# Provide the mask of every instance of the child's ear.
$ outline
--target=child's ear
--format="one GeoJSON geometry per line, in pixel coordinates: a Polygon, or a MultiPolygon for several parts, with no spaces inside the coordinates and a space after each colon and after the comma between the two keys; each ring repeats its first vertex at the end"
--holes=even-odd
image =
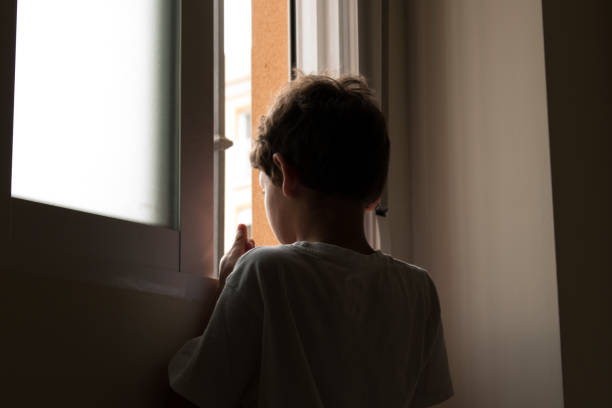
{"type": "Polygon", "coordinates": [[[297,174],[294,167],[289,164],[279,153],[274,153],[272,158],[274,163],[281,171],[283,176],[283,180],[281,188],[282,191],[285,196],[294,196],[297,186],[297,174]]]}

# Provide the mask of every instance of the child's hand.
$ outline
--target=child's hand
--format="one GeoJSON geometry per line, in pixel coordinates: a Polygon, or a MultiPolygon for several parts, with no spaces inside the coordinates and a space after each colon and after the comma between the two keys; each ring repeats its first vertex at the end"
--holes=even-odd
{"type": "Polygon", "coordinates": [[[222,289],[228,276],[232,272],[235,265],[239,258],[246,252],[255,247],[255,243],[253,239],[249,239],[247,232],[247,228],[244,224],[240,224],[238,227],[234,243],[230,249],[221,259],[219,267],[219,288],[222,289]]]}

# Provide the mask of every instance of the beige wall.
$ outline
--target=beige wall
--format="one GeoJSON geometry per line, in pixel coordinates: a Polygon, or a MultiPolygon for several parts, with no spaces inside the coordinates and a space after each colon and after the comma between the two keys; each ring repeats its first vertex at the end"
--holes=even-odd
{"type": "Polygon", "coordinates": [[[428,268],[438,287],[456,396],[445,407],[563,407],[552,200],[548,134],[542,15],[540,1],[400,0],[389,2],[389,121],[393,143],[389,194],[392,253],[428,268]]]}

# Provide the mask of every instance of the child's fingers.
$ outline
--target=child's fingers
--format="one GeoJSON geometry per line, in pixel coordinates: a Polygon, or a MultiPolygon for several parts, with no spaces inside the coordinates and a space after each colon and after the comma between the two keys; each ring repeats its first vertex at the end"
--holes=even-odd
{"type": "Polygon", "coordinates": [[[237,228],[235,240],[232,248],[232,252],[237,252],[238,257],[245,252],[255,247],[255,243],[254,240],[248,237],[248,230],[245,224],[239,224],[237,228]]]}
{"type": "Polygon", "coordinates": [[[233,269],[236,262],[243,254],[254,247],[254,241],[248,238],[248,231],[246,225],[240,223],[237,228],[235,239],[231,249],[223,256],[220,262],[219,273],[219,278],[223,281],[227,278],[233,269]]]}
{"type": "Polygon", "coordinates": [[[247,233],[247,229],[246,225],[242,224],[239,224],[237,228],[236,237],[236,241],[238,241],[246,238],[247,233]]]}
{"type": "Polygon", "coordinates": [[[249,239],[247,244],[246,249],[247,251],[254,248],[255,247],[255,243],[253,239],[249,239]]]}
{"type": "Polygon", "coordinates": [[[236,247],[243,248],[248,246],[248,241],[247,228],[244,224],[240,224],[237,229],[234,244],[233,246],[236,247]]]}

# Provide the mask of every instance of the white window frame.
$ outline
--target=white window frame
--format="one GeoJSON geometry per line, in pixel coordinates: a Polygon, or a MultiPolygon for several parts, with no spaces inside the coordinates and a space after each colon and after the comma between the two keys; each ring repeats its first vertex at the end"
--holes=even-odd
{"type": "Polygon", "coordinates": [[[224,0],[214,0],[214,70],[214,113],[215,117],[214,142],[214,225],[213,260],[213,274],[218,277],[218,266],[224,252],[225,218],[225,150],[232,146],[233,142],[225,136],[225,82],[224,29],[224,0]]]}
{"type": "Polygon", "coordinates": [[[202,285],[192,285],[196,277],[213,277],[215,273],[214,240],[214,143],[215,127],[215,100],[222,96],[216,94],[215,62],[219,63],[218,40],[215,36],[215,2],[204,2],[197,0],[176,1],[177,41],[177,71],[180,76],[179,91],[176,100],[179,121],[180,145],[177,149],[177,161],[180,165],[180,181],[179,228],[168,228],[146,225],[53,206],[11,197],[12,122],[13,112],[15,58],[16,0],[2,2],[0,6],[1,24],[1,46],[5,56],[0,63],[0,83],[5,91],[0,97],[0,130],[3,136],[0,140],[0,238],[2,270],[24,273],[59,275],[71,279],[86,280],[189,298],[202,297],[202,285]]]}
{"type": "Polygon", "coordinates": [[[293,0],[295,4],[290,8],[295,11],[294,23],[296,67],[306,74],[327,72],[335,74],[359,73],[358,29],[357,0],[339,0],[335,1],[317,0],[293,0]]]}

